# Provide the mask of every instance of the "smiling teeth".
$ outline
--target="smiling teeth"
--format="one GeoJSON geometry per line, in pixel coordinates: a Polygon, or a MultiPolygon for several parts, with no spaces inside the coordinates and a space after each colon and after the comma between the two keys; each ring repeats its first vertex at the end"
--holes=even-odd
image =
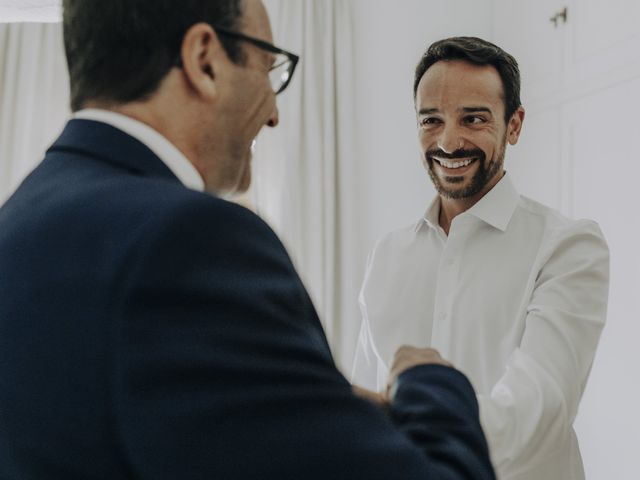
{"type": "Polygon", "coordinates": [[[462,167],[469,165],[472,161],[472,159],[467,159],[463,161],[457,162],[448,162],[445,160],[440,159],[436,159],[441,165],[447,168],[454,169],[462,167]]]}

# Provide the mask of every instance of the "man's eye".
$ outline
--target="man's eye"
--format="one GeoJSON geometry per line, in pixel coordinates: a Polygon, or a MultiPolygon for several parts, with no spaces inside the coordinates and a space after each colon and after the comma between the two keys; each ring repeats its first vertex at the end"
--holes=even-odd
{"type": "Polygon", "coordinates": [[[481,116],[480,116],[472,115],[474,116],[469,116],[465,117],[465,122],[468,124],[481,124],[486,122],[485,118],[481,116]]]}
{"type": "Polygon", "coordinates": [[[437,118],[433,117],[425,117],[420,120],[420,125],[426,126],[429,125],[433,125],[438,123],[441,121],[437,118]]]}

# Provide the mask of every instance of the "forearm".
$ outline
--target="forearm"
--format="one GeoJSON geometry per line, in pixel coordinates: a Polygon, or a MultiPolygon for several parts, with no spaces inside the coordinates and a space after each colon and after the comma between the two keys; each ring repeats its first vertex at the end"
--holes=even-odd
{"type": "Polygon", "coordinates": [[[491,389],[478,397],[481,409],[481,419],[487,435],[496,467],[501,469],[517,463],[531,465],[547,462],[560,451],[566,451],[573,436],[573,424],[588,377],[605,320],[608,288],[608,248],[595,223],[578,223],[572,230],[563,233],[549,250],[544,264],[540,271],[528,305],[524,331],[520,343],[507,362],[502,376],[491,389]]]}
{"type": "Polygon", "coordinates": [[[566,447],[569,438],[572,434],[573,419],[570,413],[572,409],[554,379],[533,362],[527,355],[518,350],[512,356],[506,373],[494,387],[490,393],[478,395],[481,421],[489,444],[493,463],[498,470],[503,472],[529,465],[541,464],[566,447]]]}

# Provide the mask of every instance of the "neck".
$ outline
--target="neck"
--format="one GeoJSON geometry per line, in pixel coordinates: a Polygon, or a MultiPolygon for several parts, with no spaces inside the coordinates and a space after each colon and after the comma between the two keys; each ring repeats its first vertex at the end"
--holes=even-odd
{"type": "Polygon", "coordinates": [[[446,234],[448,235],[450,230],[451,224],[454,218],[465,211],[473,205],[465,206],[459,201],[441,197],[439,216],[439,224],[446,234]]]}
{"type": "Polygon", "coordinates": [[[175,121],[176,116],[180,114],[163,103],[162,98],[155,98],[138,102],[132,102],[124,104],[115,104],[96,102],[89,102],[84,106],[87,108],[97,108],[110,111],[124,115],[147,125],[162,135],[178,149],[196,169],[200,175],[204,179],[204,172],[198,161],[198,152],[191,146],[195,143],[183,127],[187,122],[175,121]]]}
{"type": "Polygon", "coordinates": [[[448,235],[454,218],[472,207],[488,193],[502,178],[506,172],[504,171],[494,177],[491,181],[487,183],[481,191],[476,194],[469,197],[455,199],[442,196],[440,196],[440,200],[439,224],[446,234],[448,235]]]}

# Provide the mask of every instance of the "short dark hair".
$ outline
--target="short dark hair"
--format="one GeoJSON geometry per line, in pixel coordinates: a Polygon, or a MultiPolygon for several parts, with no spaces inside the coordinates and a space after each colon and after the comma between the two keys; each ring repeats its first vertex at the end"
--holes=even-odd
{"type": "MultiPolygon", "coordinates": [[[[162,80],[178,58],[183,37],[190,27],[200,21],[229,29],[239,29],[242,12],[241,0],[119,0],[92,1],[88,0],[64,0],[63,8],[64,40],[70,79],[72,111],[79,110],[88,100],[96,100],[119,104],[146,98],[156,91],[162,80]]],[[[231,60],[238,64],[243,60],[240,44],[227,36],[220,36],[220,40],[231,60]]]]}
{"type": "Polygon", "coordinates": [[[476,37],[453,37],[437,41],[429,46],[416,67],[414,82],[414,100],[417,94],[418,85],[427,70],[438,61],[462,60],[477,65],[491,65],[497,70],[501,78],[504,92],[505,122],[508,123],[511,117],[521,105],[520,94],[520,74],[518,64],[514,57],[492,43],[476,37]]]}

